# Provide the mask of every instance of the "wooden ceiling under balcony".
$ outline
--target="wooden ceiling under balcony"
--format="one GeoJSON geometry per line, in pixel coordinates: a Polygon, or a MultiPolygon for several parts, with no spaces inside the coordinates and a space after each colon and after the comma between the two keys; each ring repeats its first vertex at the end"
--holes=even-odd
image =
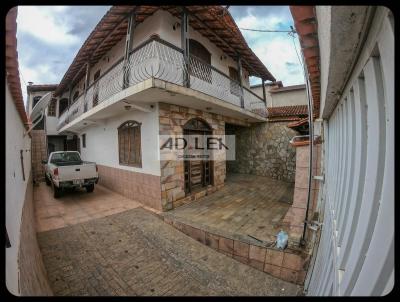
{"type": "MultiPolygon", "coordinates": [[[[136,12],[136,24],[143,22],[146,18],[154,14],[157,10],[162,9],[167,11],[176,17],[180,18],[183,7],[177,6],[113,6],[103,17],[85,41],[72,62],[57,88],[54,95],[58,95],[67,89],[70,84],[74,85],[76,81],[80,79],[84,76],[86,63],[95,64],[116,44],[126,35],[128,22],[127,16],[135,10],[136,12]]],[[[267,80],[275,81],[275,79],[265,66],[249,47],[229,12],[229,11],[222,6],[184,6],[189,14],[189,23],[192,28],[200,33],[225,52],[225,54],[235,59],[239,54],[242,59],[242,64],[249,72],[251,76],[255,76],[263,78],[267,80]]]]}

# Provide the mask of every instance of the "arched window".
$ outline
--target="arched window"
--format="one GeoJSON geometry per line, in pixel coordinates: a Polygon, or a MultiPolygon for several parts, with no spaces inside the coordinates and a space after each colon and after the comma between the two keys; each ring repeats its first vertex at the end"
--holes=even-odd
{"type": "Polygon", "coordinates": [[[141,167],[141,123],[131,120],[123,123],[118,129],[118,138],[119,158],[119,162],[121,165],[125,165],[137,167],[141,167]]]}
{"type": "Polygon", "coordinates": [[[193,39],[189,39],[189,48],[190,58],[189,71],[190,75],[194,76],[200,79],[211,83],[212,78],[211,77],[211,53],[199,42],[193,39]]]}
{"type": "Polygon", "coordinates": [[[53,98],[53,100],[52,98],[48,107],[48,116],[56,116],[56,104],[57,100],[53,98]]]}
{"type": "Polygon", "coordinates": [[[233,67],[229,67],[229,77],[235,81],[230,81],[230,92],[235,95],[238,96],[240,96],[240,80],[239,73],[237,69],[233,67]]]}
{"type": "Polygon", "coordinates": [[[68,99],[66,98],[64,98],[59,101],[59,116],[61,116],[65,111],[68,107],[68,99]]]}
{"type": "Polygon", "coordinates": [[[212,132],[212,129],[207,122],[199,118],[194,118],[188,121],[187,121],[183,127],[184,130],[192,131],[196,131],[207,132],[207,133],[212,132]]]}
{"type": "Polygon", "coordinates": [[[43,96],[35,96],[33,99],[33,100],[32,108],[36,107],[35,106],[42,97],[43,96]]]}
{"type": "Polygon", "coordinates": [[[79,90],[78,90],[74,93],[73,98],[73,102],[78,98],[79,94],[79,90]]]}

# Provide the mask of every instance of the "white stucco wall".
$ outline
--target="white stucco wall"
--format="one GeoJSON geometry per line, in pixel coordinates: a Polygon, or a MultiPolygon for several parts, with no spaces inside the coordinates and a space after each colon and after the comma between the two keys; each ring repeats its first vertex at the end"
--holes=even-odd
{"type": "Polygon", "coordinates": [[[53,116],[46,116],[46,134],[49,135],[58,135],[57,126],[58,122],[58,118],[53,116]]]}
{"type": "Polygon", "coordinates": [[[98,164],[121,169],[160,176],[159,147],[159,139],[158,141],[159,129],[158,104],[154,104],[154,111],[149,113],[133,110],[119,115],[113,118],[108,119],[103,122],[86,128],[79,132],[80,139],[82,134],[86,133],[86,148],[82,148],[82,138],[81,141],[81,154],[83,159],[89,161],[93,161],[98,164]],[[118,133],[117,128],[124,122],[130,120],[134,120],[141,123],[141,140],[142,168],[125,166],[119,164],[118,144],[118,133]]]}
{"type": "Polygon", "coordinates": [[[304,89],[299,89],[301,90],[296,90],[286,91],[271,93],[272,105],[273,107],[284,106],[303,105],[307,105],[307,97],[306,90],[304,89]]]}
{"type": "Polygon", "coordinates": [[[327,92],[330,59],[331,45],[331,6],[316,6],[316,12],[317,20],[325,20],[318,25],[318,38],[319,42],[320,54],[320,67],[321,71],[320,74],[320,78],[321,86],[320,84],[321,94],[320,101],[321,105],[320,107],[322,110],[320,110],[322,113],[325,104],[325,99],[327,92]]]}
{"type": "MultiPolygon", "coordinates": [[[[285,91],[275,92],[269,92],[266,86],[266,95],[267,107],[293,106],[294,105],[308,105],[306,90],[304,89],[289,90],[285,91]]],[[[251,90],[262,98],[263,97],[262,86],[258,87],[253,87],[251,90]]]]}
{"type": "Polygon", "coordinates": [[[32,184],[27,182],[31,171],[31,140],[29,135],[24,136],[25,129],[14,103],[6,82],[6,137],[6,183],[6,226],[11,245],[11,247],[6,249],[6,284],[9,291],[14,294],[18,294],[18,254],[20,242],[20,231],[22,212],[27,186],[32,184]],[[25,181],[23,180],[20,156],[20,149],[28,151],[23,152],[24,161],[25,181]]]}

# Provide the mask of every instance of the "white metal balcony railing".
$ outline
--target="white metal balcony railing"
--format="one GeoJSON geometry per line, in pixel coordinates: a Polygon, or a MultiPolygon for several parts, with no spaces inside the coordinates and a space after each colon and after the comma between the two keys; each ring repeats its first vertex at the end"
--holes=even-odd
{"type": "MultiPolygon", "coordinates": [[[[185,76],[190,75],[190,88],[218,98],[236,106],[241,107],[241,103],[242,91],[239,83],[210,65],[193,56],[190,56],[187,68],[184,60],[183,51],[177,47],[169,43],[158,38],[151,38],[130,52],[127,68],[124,68],[124,62],[123,57],[112,66],[96,81],[89,86],[86,95],[81,94],[59,118],[58,126],[58,130],[95,106],[124,89],[124,77],[126,82],[125,88],[139,83],[152,77],[179,85],[183,85],[185,76]]],[[[266,105],[262,99],[247,88],[243,87],[243,91],[244,109],[255,113],[266,118],[266,105]]]]}

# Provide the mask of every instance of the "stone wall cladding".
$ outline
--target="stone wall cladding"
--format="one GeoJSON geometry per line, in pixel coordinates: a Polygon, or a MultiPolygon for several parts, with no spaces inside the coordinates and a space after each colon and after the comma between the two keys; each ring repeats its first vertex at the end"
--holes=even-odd
{"type": "Polygon", "coordinates": [[[154,175],[135,172],[117,168],[110,167],[98,164],[99,184],[126,197],[142,203],[144,205],[157,210],[161,210],[160,188],[160,177],[154,175]]]}
{"type": "Polygon", "coordinates": [[[41,252],[38,244],[36,232],[36,225],[34,212],[33,197],[32,175],[30,175],[27,188],[25,200],[22,213],[21,226],[21,232],[19,252],[19,272],[20,270],[19,278],[21,294],[23,296],[48,296],[53,294],[48,282],[47,273],[43,263],[41,252]]]}
{"type": "Polygon", "coordinates": [[[296,149],[288,143],[292,137],[299,134],[295,131],[287,127],[287,122],[268,122],[254,125],[248,128],[239,127],[235,127],[236,141],[236,161],[227,161],[227,166],[228,172],[247,174],[251,174],[271,177],[275,179],[291,182],[295,182],[296,158],[296,149]]]}
{"type": "MultiPolygon", "coordinates": [[[[225,160],[217,161],[213,161],[213,187],[206,188],[202,191],[192,195],[185,197],[184,184],[184,161],[160,161],[161,173],[161,195],[162,209],[166,211],[190,201],[201,197],[220,188],[224,185],[226,170],[225,160]]],[[[175,105],[159,103],[159,131],[160,135],[183,135],[183,125],[192,118],[200,118],[204,120],[210,125],[213,130],[213,134],[218,135],[225,135],[225,122],[246,126],[250,125],[241,120],[203,111],[175,105]]]]}
{"type": "Polygon", "coordinates": [[[206,231],[186,224],[176,220],[172,220],[164,216],[159,216],[166,222],[185,234],[217,251],[237,260],[238,261],[283,280],[297,284],[303,285],[304,283],[310,259],[310,255],[301,249],[288,248],[281,250],[275,248],[256,245],[250,243],[237,240],[233,238],[227,238],[215,233],[211,233],[206,231]]]}
{"type": "Polygon", "coordinates": [[[31,155],[33,179],[34,182],[39,182],[44,180],[44,166],[41,161],[47,159],[47,139],[45,130],[32,130],[31,133],[32,138],[31,141],[31,155]]]}

